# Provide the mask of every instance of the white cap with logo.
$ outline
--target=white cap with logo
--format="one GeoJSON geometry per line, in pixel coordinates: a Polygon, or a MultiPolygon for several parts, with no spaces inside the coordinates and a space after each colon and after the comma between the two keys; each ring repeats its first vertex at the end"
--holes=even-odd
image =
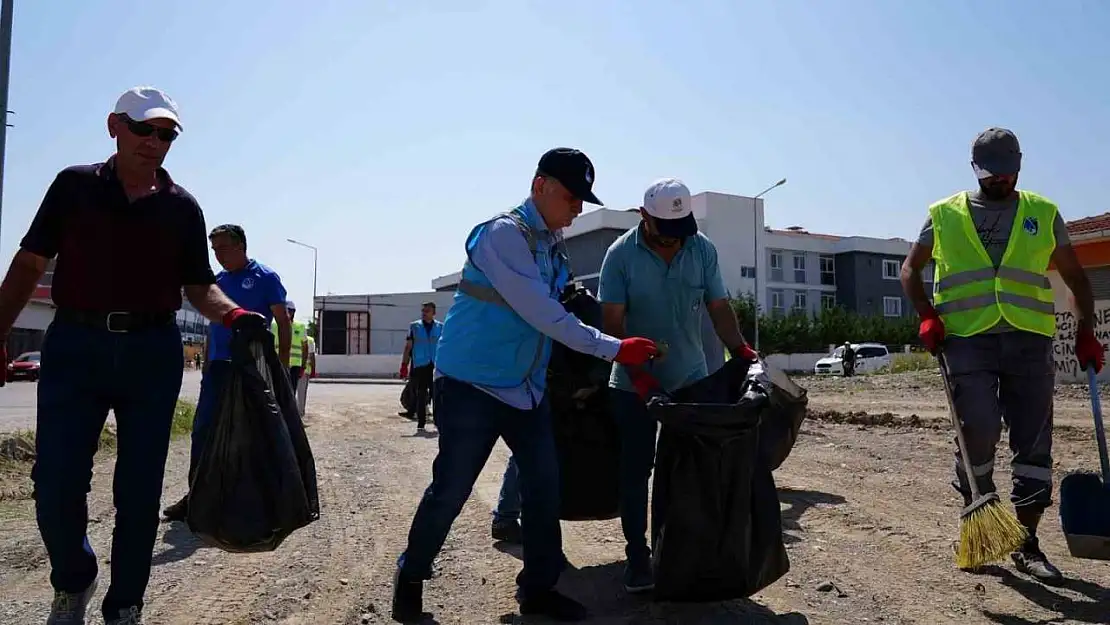
{"type": "Polygon", "coordinates": [[[697,223],[693,215],[691,194],[687,186],[676,178],[665,178],[657,180],[645,191],[643,207],[648,214],[655,219],[655,223],[660,235],[676,238],[683,238],[695,235],[698,230],[697,223]]]}
{"type": "Polygon", "coordinates": [[[133,121],[143,122],[155,119],[167,119],[173,121],[178,131],[183,130],[176,102],[162,91],[153,87],[141,86],[130,89],[122,94],[117,101],[113,112],[116,114],[125,115],[133,121]]]}
{"type": "Polygon", "coordinates": [[[286,308],[289,310],[296,310],[296,306],[293,300],[287,300],[286,304],[286,308]]]}

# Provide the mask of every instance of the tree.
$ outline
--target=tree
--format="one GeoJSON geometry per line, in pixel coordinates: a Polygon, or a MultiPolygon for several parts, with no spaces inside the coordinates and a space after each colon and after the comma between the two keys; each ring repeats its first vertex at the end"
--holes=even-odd
{"type": "MultiPolygon", "coordinates": [[[[877,342],[896,348],[902,345],[918,343],[917,323],[910,317],[863,316],[839,307],[821,310],[818,315],[812,316],[806,311],[793,311],[784,315],[759,315],[760,339],[760,351],[764,353],[788,353],[823,352],[831,345],[846,342],[877,342]]],[[[754,336],[755,317],[759,308],[752,295],[748,294],[732,301],[732,306],[738,318],[743,334],[750,339],[754,336]]]]}

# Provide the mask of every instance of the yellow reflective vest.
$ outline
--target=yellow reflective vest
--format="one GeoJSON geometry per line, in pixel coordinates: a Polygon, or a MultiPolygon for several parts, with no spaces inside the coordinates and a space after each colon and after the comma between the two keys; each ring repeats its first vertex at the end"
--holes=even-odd
{"type": "Polygon", "coordinates": [[[1004,319],[1014,328],[1050,337],[1055,334],[1054,300],[1046,273],[1056,244],[1054,226],[1058,208],[1043,196],[1020,190],[1020,199],[1007,247],[1000,265],[996,270],[979,237],[969,211],[967,193],[962,192],[934,203],[929,209],[934,235],[932,255],[935,262],[934,306],[943,321],[947,334],[962,337],[972,336],[988,330],[1004,319]]]}
{"type": "MultiPolygon", "coordinates": [[[[307,332],[305,324],[294,321],[292,323],[292,336],[290,350],[290,367],[298,367],[302,366],[304,359],[304,355],[302,349],[303,344],[306,340],[307,332]]],[[[274,342],[275,348],[279,348],[279,340],[276,320],[272,322],[270,330],[274,337],[274,342]]]]}

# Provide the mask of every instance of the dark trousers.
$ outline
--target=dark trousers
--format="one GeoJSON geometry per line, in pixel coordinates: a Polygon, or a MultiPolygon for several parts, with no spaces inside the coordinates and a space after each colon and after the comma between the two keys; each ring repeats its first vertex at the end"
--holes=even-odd
{"type": "Polygon", "coordinates": [[[295,392],[300,379],[304,372],[304,368],[301,366],[293,366],[289,369],[291,385],[295,392]]]}
{"type": "Polygon", "coordinates": [[[646,537],[647,529],[649,482],[655,459],[657,423],[649,414],[644,401],[635,393],[611,388],[608,395],[612,412],[617,423],[621,441],[619,487],[621,522],[626,542],[626,554],[629,562],[638,561],[643,564],[651,557],[646,537]]]}
{"type": "Polygon", "coordinates": [[[410,377],[414,385],[416,408],[417,424],[419,428],[424,428],[426,424],[428,403],[432,391],[432,387],[434,370],[434,362],[427,365],[412,368],[410,377]]]}
{"type": "Polygon", "coordinates": [[[152,554],[159,523],[159,508],[172,421],[181,385],[184,366],[180,333],[174,324],[127,334],[57,322],[49,327],[43,342],[36,425],[36,459],[32,473],[37,523],[51,563],[51,585],[57,590],[74,593],[84,591],[98,574],[98,562],[86,535],[88,516],[86,496],[90,490],[94,456],[109,409],[116,413],[117,456],[113,480],[113,501],[116,511],[111,553],[111,582],[103,603],[104,615],[118,618],[120,609],[141,605],[150,574],[152,554]]]}
{"type": "MultiPolygon", "coordinates": [[[[1052,438],[1055,371],[1052,353],[1052,338],[1026,332],[983,334],[966,338],[952,337],[946,341],[945,354],[950,372],[956,412],[962,422],[972,472],[982,493],[996,492],[993,477],[996,447],[1000,439],[1003,422],[1009,427],[1012,481],[1011,500],[1016,507],[1042,513],[1052,502],[1052,438]]],[[[956,456],[957,486],[970,504],[970,489],[958,450],[956,456]]]]}
{"type": "Polygon", "coordinates": [[[211,361],[203,374],[191,435],[191,442],[189,476],[189,481],[191,485],[197,469],[211,425],[219,408],[221,395],[231,370],[231,362],[224,360],[211,361]]]}
{"type": "Polygon", "coordinates": [[[502,438],[512,451],[519,472],[522,502],[523,568],[516,581],[525,594],[553,588],[566,562],[562,550],[559,514],[559,477],[550,410],[546,400],[533,410],[516,409],[471,385],[443,376],[434,385],[439,451],[432,467],[432,482],[425,492],[413,520],[406,549],[399,559],[400,570],[408,577],[430,579],[434,559],[441,549],[454,521],[464,505],[498,438],[502,438]]]}

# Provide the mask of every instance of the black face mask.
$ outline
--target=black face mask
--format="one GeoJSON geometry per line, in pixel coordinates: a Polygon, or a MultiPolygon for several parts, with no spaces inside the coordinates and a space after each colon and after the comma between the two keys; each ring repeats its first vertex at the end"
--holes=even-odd
{"type": "Polygon", "coordinates": [[[979,180],[980,189],[983,196],[989,200],[998,201],[1008,199],[1012,194],[1016,186],[1016,181],[1010,182],[1009,180],[988,178],[979,180]]]}
{"type": "Polygon", "coordinates": [[[648,240],[653,246],[668,249],[673,249],[682,245],[684,239],[680,238],[666,237],[661,235],[653,228],[649,228],[645,226],[643,229],[648,240]]]}

